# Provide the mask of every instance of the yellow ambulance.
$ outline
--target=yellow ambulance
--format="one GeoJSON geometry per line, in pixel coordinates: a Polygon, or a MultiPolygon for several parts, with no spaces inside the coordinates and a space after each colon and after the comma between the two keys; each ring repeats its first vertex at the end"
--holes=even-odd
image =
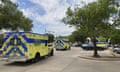
{"type": "Polygon", "coordinates": [[[3,42],[0,42],[1,43],[0,54],[0,60],[11,61],[27,61],[31,60],[33,61],[37,61],[41,58],[47,56],[53,56],[54,53],[53,48],[48,47],[48,35],[32,33],[28,32],[10,32],[2,34],[1,33],[2,39],[1,41],[3,42]]]}
{"type": "Polygon", "coordinates": [[[56,49],[57,50],[70,50],[71,48],[69,40],[65,39],[57,39],[54,44],[54,46],[56,49]]]}

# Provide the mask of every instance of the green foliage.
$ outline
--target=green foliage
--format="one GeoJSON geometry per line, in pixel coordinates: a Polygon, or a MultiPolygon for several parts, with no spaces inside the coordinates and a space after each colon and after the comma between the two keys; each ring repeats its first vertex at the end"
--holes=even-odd
{"type": "Polygon", "coordinates": [[[83,34],[82,32],[78,30],[79,31],[75,31],[72,33],[73,34],[69,36],[69,40],[72,42],[80,42],[84,43],[85,42],[88,35],[87,34],[83,34]]]}
{"type": "Polygon", "coordinates": [[[115,29],[112,33],[111,38],[111,42],[114,44],[120,44],[120,30],[119,29],[115,29]]]}
{"type": "Polygon", "coordinates": [[[106,42],[106,38],[102,36],[100,36],[96,39],[100,42],[106,42]]]}
{"type": "Polygon", "coordinates": [[[114,23],[114,27],[120,28],[120,8],[118,11],[118,16],[113,19],[114,23]]]}
{"type": "Polygon", "coordinates": [[[66,17],[64,17],[62,21],[67,24],[76,26],[79,30],[81,30],[85,33],[92,37],[95,36],[102,35],[104,34],[108,36],[110,34],[105,34],[110,32],[108,31],[111,30],[112,26],[109,22],[110,15],[115,14],[117,12],[115,7],[115,3],[114,0],[98,0],[97,2],[89,3],[90,4],[83,6],[85,7],[79,8],[78,7],[74,10],[73,10],[69,7],[66,13],[66,17]]]}
{"type": "Polygon", "coordinates": [[[81,31],[83,34],[87,34],[89,38],[90,37],[91,37],[94,45],[94,56],[97,57],[99,56],[97,52],[96,43],[96,37],[100,36],[100,35],[104,36],[109,37],[110,34],[112,29],[115,28],[114,23],[112,24],[109,23],[109,20],[111,16],[116,14],[117,12],[117,8],[116,10],[117,4],[116,2],[115,4],[115,0],[98,0],[95,2],[90,3],[87,5],[82,6],[84,7],[78,8],[77,6],[77,8],[73,10],[70,8],[69,7],[66,13],[66,17],[64,17],[62,21],[66,24],[67,24],[71,25],[76,26],[77,30],[77,31],[81,31]]]}
{"type": "Polygon", "coordinates": [[[32,26],[33,28],[32,20],[31,20],[28,18],[24,16],[22,12],[18,10],[18,5],[14,3],[13,3],[9,0],[0,0],[1,1],[0,8],[0,29],[4,29],[2,28],[7,29],[18,31],[20,29],[24,30],[25,31],[31,31],[32,26]]]}

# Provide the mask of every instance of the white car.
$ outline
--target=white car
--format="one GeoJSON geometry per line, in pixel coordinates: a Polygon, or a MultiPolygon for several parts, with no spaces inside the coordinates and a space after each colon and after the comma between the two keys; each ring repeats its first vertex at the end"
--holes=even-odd
{"type": "Polygon", "coordinates": [[[116,54],[120,54],[120,45],[114,45],[113,52],[118,53],[116,54]]]}
{"type": "Polygon", "coordinates": [[[92,43],[84,43],[86,44],[82,44],[82,48],[85,50],[93,50],[93,46],[94,47],[92,43]]]}

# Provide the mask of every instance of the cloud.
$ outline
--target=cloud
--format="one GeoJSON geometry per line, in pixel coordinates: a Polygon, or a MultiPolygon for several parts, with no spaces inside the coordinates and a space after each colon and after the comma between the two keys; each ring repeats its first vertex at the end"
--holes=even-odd
{"type": "MultiPolygon", "coordinates": [[[[41,32],[40,28],[41,29],[45,28],[49,31],[53,31],[56,32],[57,35],[68,35],[76,29],[73,27],[70,28],[67,24],[66,26],[62,21],[61,23],[61,19],[65,16],[65,13],[68,7],[70,6],[74,8],[74,6],[75,8],[77,4],[81,4],[81,0],[19,0],[21,1],[18,2],[18,0],[13,0],[11,1],[16,2],[20,4],[18,5],[20,6],[20,10],[24,13],[24,15],[32,19],[34,24],[33,32],[41,33],[39,32],[41,32]],[[27,2],[22,5],[22,3],[20,3],[19,2],[22,1],[20,2],[27,2]],[[45,27],[40,26],[39,28],[38,25],[40,24],[44,26],[45,27]],[[29,6],[27,7],[24,6],[25,5],[25,4],[29,6]]],[[[95,0],[83,0],[87,2],[87,3],[93,1],[95,0]]],[[[44,31],[42,31],[42,32],[46,32],[44,31]]]]}
{"type": "Polygon", "coordinates": [[[70,33],[72,32],[76,29],[74,27],[70,27],[64,24],[57,25],[57,24],[53,26],[49,26],[47,27],[50,32],[54,32],[55,35],[59,36],[60,35],[64,36],[72,34],[70,33]]]}
{"type": "Polygon", "coordinates": [[[0,3],[1,4],[2,4],[1,0],[0,3]]]}
{"type": "Polygon", "coordinates": [[[71,33],[74,29],[72,27],[72,30],[66,25],[61,22],[61,20],[65,15],[65,13],[67,9],[71,4],[68,2],[71,0],[67,1],[69,0],[29,0],[33,3],[36,4],[44,9],[46,13],[44,13],[46,14],[42,16],[37,13],[34,13],[35,19],[35,20],[43,24],[47,24],[47,26],[46,27],[48,31],[54,31],[55,32],[59,35],[67,35],[71,33]]]}
{"type": "Polygon", "coordinates": [[[22,13],[23,12],[25,16],[33,16],[33,11],[32,13],[33,10],[29,8],[25,8],[27,9],[21,9],[22,13]]]}
{"type": "Polygon", "coordinates": [[[46,23],[49,24],[47,23],[55,24],[55,22],[59,21],[63,18],[61,17],[64,17],[66,9],[68,6],[67,4],[62,5],[60,2],[59,4],[60,0],[32,0],[30,1],[40,6],[42,6],[46,13],[46,14],[42,16],[36,13],[36,17],[37,15],[36,20],[46,24],[46,23]]]}

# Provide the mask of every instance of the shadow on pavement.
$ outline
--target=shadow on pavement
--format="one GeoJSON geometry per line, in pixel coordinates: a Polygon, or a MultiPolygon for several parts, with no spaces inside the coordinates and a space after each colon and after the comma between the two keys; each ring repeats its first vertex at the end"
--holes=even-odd
{"type": "Polygon", "coordinates": [[[58,49],[55,51],[68,51],[70,50],[62,49],[58,49]]]}
{"type": "Polygon", "coordinates": [[[34,64],[34,63],[21,62],[13,62],[11,63],[5,64],[5,66],[28,66],[34,64]]]}

